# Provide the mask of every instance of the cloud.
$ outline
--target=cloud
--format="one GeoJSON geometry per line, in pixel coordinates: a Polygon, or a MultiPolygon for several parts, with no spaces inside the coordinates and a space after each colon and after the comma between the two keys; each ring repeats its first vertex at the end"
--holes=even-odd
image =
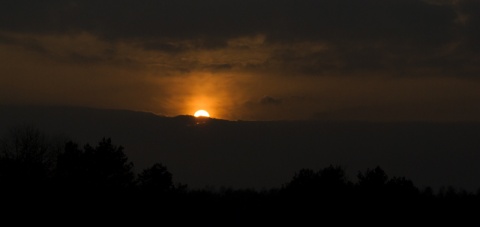
{"type": "Polygon", "coordinates": [[[270,96],[265,96],[260,99],[260,104],[265,105],[278,105],[282,103],[282,100],[281,99],[277,99],[270,96]]]}

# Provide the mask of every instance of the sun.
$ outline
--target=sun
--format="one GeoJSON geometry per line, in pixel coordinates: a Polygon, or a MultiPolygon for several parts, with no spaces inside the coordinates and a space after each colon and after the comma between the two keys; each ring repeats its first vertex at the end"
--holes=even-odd
{"type": "Polygon", "coordinates": [[[203,110],[199,110],[195,112],[194,116],[197,117],[210,117],[210,115],[207,111],[203,110]]]}

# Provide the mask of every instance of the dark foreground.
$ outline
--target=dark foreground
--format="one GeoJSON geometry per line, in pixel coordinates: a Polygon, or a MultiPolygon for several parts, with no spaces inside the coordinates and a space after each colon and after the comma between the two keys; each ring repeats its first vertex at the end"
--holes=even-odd
{"type": "Polygon", "coordinates": [[[388,226],[397,225],[421,225],[454,224],[458,226],[472,221],[476,224],[480,202],[480,194],[452,188],[445,188],[436,192],[430,188],[417,188],[411,180],[404,177],[390,176],[379,166],[359,172],[355,183],[347,179],[344,169],[338,166],[329,166],[314,170],[302,169],[296,172],[293,178],[280,187],[266,190],[233,189],[229,188],[191,189],[186,185],[174,183],[173,176],[163,164],[157,163],[135,175],[133,171],[133,163],[129,162],[121,146],[114,146],[110,139],[103,139],[96,146],[86,145],[82,148],[76,143],[68,142],[59,148],[46,143],[37,130],[29,128],[14,132],[11,138],[5,137],[2,141],[0,161],[0,194],[2,210],[1,216],[5,222],[45,224],[134,224],[138,225],[146,223],[158,225],[181,226],[189,224],[207,226],[282,225],[305,226],[361,224],[388,226]]]}

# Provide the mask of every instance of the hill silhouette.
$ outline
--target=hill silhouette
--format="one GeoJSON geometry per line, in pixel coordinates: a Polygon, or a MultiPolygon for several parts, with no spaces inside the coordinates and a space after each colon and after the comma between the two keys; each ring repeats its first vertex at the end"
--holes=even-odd
{"type": "Polygon", "coordinates": [[[347,175],[354,178],[358,171],[379,165],[392,175],[409,177],[418,187],[430,186],[436,190],[448,185],[473,191],[480,187],[480,166],[476,164],[480,157],[480,124],[476,122],[342,122],[316,121],[230,121],[210,118],[205,124],[197,125],[194,117],[185,115],[173,117],[160,116],[150,113],[121,110],[111,110],[69,107],[0,106],[0,133],[5,133],[11,128],[20,125],[31,125],[43,130],[49,135],[63,135],[81,144],[92,143],[103,137],[113,138],[125,147],[125,153],[135,165],[133,171],[138,173],[158,162],[165,164],[179,182],[186,183],[192,188],[215,187],[254,188],[258,189],[278,187],[289,180],[294,172],[302,168],[316,168],[332,164],[344,167],[347,175]]]}

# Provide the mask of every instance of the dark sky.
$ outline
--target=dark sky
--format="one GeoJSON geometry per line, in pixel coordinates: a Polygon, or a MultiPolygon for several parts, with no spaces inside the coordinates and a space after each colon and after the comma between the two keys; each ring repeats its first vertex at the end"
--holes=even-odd
{"type": "Polygon", "coordinates": [[[443,121],[480,120],[480,0],[337,0],[333,1],[311,0],[279,0],[275,1],[249,0],[146,0],[64,1],[4,0],[0,9],[0,104],[32,104],[65,105],[141,110],[169,116],[192,114],[198,109],[206,109],[214,118],[252,120],[309,119],[370,120],[392,121],[415,120],[443,121]]]}

